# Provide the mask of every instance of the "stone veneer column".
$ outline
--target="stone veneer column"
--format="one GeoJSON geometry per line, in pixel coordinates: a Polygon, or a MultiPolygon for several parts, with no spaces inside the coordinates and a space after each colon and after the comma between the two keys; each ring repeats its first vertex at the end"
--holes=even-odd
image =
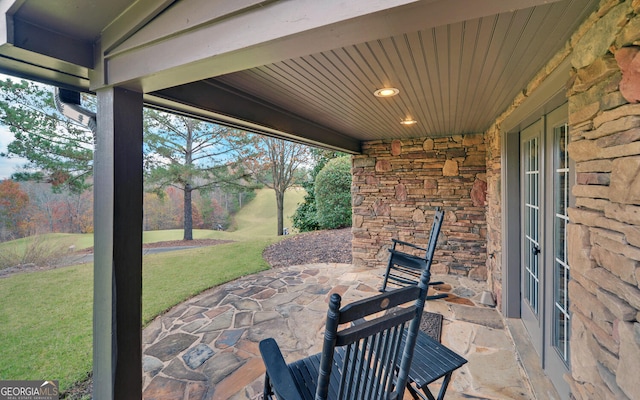
{"type": "Polygon", "coordinates": [[[572,279],[569,288],[572,315],[571,356],[572,376],[568,378],[574,396],[578,399],[640,398],[640,326],[638,322],[640,303],[640,106],[637,102],[640,97],[640,81],[637,74],[640,61],[636,44],[640,43],[640,1],[604,1],[594,23],[575,43],[571,61],[574,71],[568,91],[571,142],[569,146],[570,157],[576,162],[576,184],[571,191],[575,197],[575,206],[569,210],[568,247],[572,279]]]}
{"type": "Polygon", "coordinates": [[[485,172],[486,168],[484,134],[474,134],[449,137],[367,142],[363,144],[363,155],[353,157],[353,264],[375,267],[387,264],[391,237],[426,246],[435,206],[445,209],[445,217],[432,269],[436,273],[449,273],[468,276],[477,280],[486,280],[486,226],[485,217],[486,179],[485,172]]]}
{"type": "Polygon", "coordinates": [[[497,303],[498,309],[502,309],[502,266],[501,262],[502,256],[502,220],[501,187],[501,137],[500,132],[495,124],[486,133],[485,138],[487,149],[487,212],[486,216],[487,224],[487,254],[486,265],[488,273],[487,280],[488,285],[492,290],[497,303]]]}

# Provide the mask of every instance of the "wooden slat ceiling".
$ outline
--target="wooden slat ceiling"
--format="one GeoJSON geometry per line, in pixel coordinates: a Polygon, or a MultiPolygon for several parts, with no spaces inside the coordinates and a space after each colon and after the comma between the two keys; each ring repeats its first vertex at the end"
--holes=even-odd
{"type": "Polygon", "coordinates": [[[561,49],[580,23],[595,7],[594,1],[572,0],[466,21],[349,46],[213,78],[260,100],[360,140],[433,136],[484,132],[553,55],[561,49]],[[374,90],[388,86],[399,88],[400,94],[392,98],[373,97],[374,90]],[[407,117],[418,121],[416,125],[405,126],[398,123],[407,117]]]}
{"type": "Polygon", "coordinates": [[[362,141],[484,132],[555,54],[563,48],[583,21],[596,9],[600,0],[444,0],[353,2],[326,1],[334,10],[339,7],[348,9],[343,19],[307,17],[307,13],[318,13],[326,4],[308,1],[242,0],[231,3],[220,0],[153,0],[120,0],[89,2],[81,0],[0,0],[0,11],[7,11],[10,43],[0,47],[0,71],[78,90],[94,90],[104,85],[119,85],[143,92],[151,105],[307,143],[358,152],[362,141]],[[388,86],[400,89],[399,95],[391,98],[376,98],[373,91],[388,86]],[[416,119],[416,125],[400,125],[403,119],[416,119]],[[263,41],[259,32],[271,34],[263,41]]]}

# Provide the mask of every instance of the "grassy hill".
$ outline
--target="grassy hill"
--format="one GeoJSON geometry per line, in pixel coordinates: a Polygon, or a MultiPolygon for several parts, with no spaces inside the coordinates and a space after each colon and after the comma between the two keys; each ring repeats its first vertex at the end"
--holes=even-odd
{"type": "MultiPolygon", "coordinates": [[[[259,189],[254,199],[246,205],[235,215],[233,227],[228,231],[204,230],[194,229],[193,233],[194,239],[224,239],[241,241],[273,237],[277,235],[276,203],[274,190],[270,189],[259,189]]],[[[305,193],[304,189],[291,189],[285,193],[284,216],[284,226],[289,228],[289,232],[292,232],[292,218],[299,203],[303,202],[305,193]]],[[[143,233],[143,242],[148,243],[171,240],[181,240],[183,236],[183,229],[176,230],[148,231],[143,233]]]]}
{"type": "MultiPolygon", "coordinates": [[[[270,189],[261,189],[254,200],[240,210],[235,217],[236,229],[233,233],[241,237],[265,237],[275,235],[277,230],[276,207],[275,192],[270,189]]],[[[295,188],[290,190],[285,193],[284,216],[284,226],[289,228],[290,233],[293,224],[291,219],[297,208],[298,204],[303,202],[305,193],[304,189],[295,188]]]]}

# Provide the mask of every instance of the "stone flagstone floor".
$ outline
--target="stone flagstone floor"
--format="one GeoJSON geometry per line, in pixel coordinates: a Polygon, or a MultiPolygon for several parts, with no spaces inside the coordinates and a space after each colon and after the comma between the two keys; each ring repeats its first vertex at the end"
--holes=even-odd
{"type": "MultiPolygon", "coordinates": [[[[258,350],[258,342],[269,337],[275,338],[289,362],[320,351],[328,298],[335,291],[343,296],[343,304],[376,294],[384,270],[359,269],[347,264],[311,264],[269,270],[213,288],[177,306],[151,323],[143,332],[143,399],[151,400],[261,399],[264,374],[264,366],[258,350]]],[[[429,301],[426,310],[443,314],[442,342],[470,361],[454,374],[446,399],[528,399],[532,398],[502,318],[497,311],[477,304],[484,287],[481,283],[451,276],[434,276],[432,280],[442,280],[446,283],[436,289],[451,294],[447,300],[429,301]]]]}

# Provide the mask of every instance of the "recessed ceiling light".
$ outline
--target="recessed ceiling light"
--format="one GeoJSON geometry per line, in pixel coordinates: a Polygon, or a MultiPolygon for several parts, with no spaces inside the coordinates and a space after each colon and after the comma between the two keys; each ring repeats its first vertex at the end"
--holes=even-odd
{"type": "Polygon", "coordinates": [[[395,88],[383,88],[375,91],[374,94],[377,97],[391,97],[397,95],[399,92],[399,90],[395,88]]]}
{"type": "Polygon", "coordinates": [[[412,125],[417,123],[417,120],[416,120],[409,118],[407,119],[405,119],[400,122],[403,125],[412,125]]]}

